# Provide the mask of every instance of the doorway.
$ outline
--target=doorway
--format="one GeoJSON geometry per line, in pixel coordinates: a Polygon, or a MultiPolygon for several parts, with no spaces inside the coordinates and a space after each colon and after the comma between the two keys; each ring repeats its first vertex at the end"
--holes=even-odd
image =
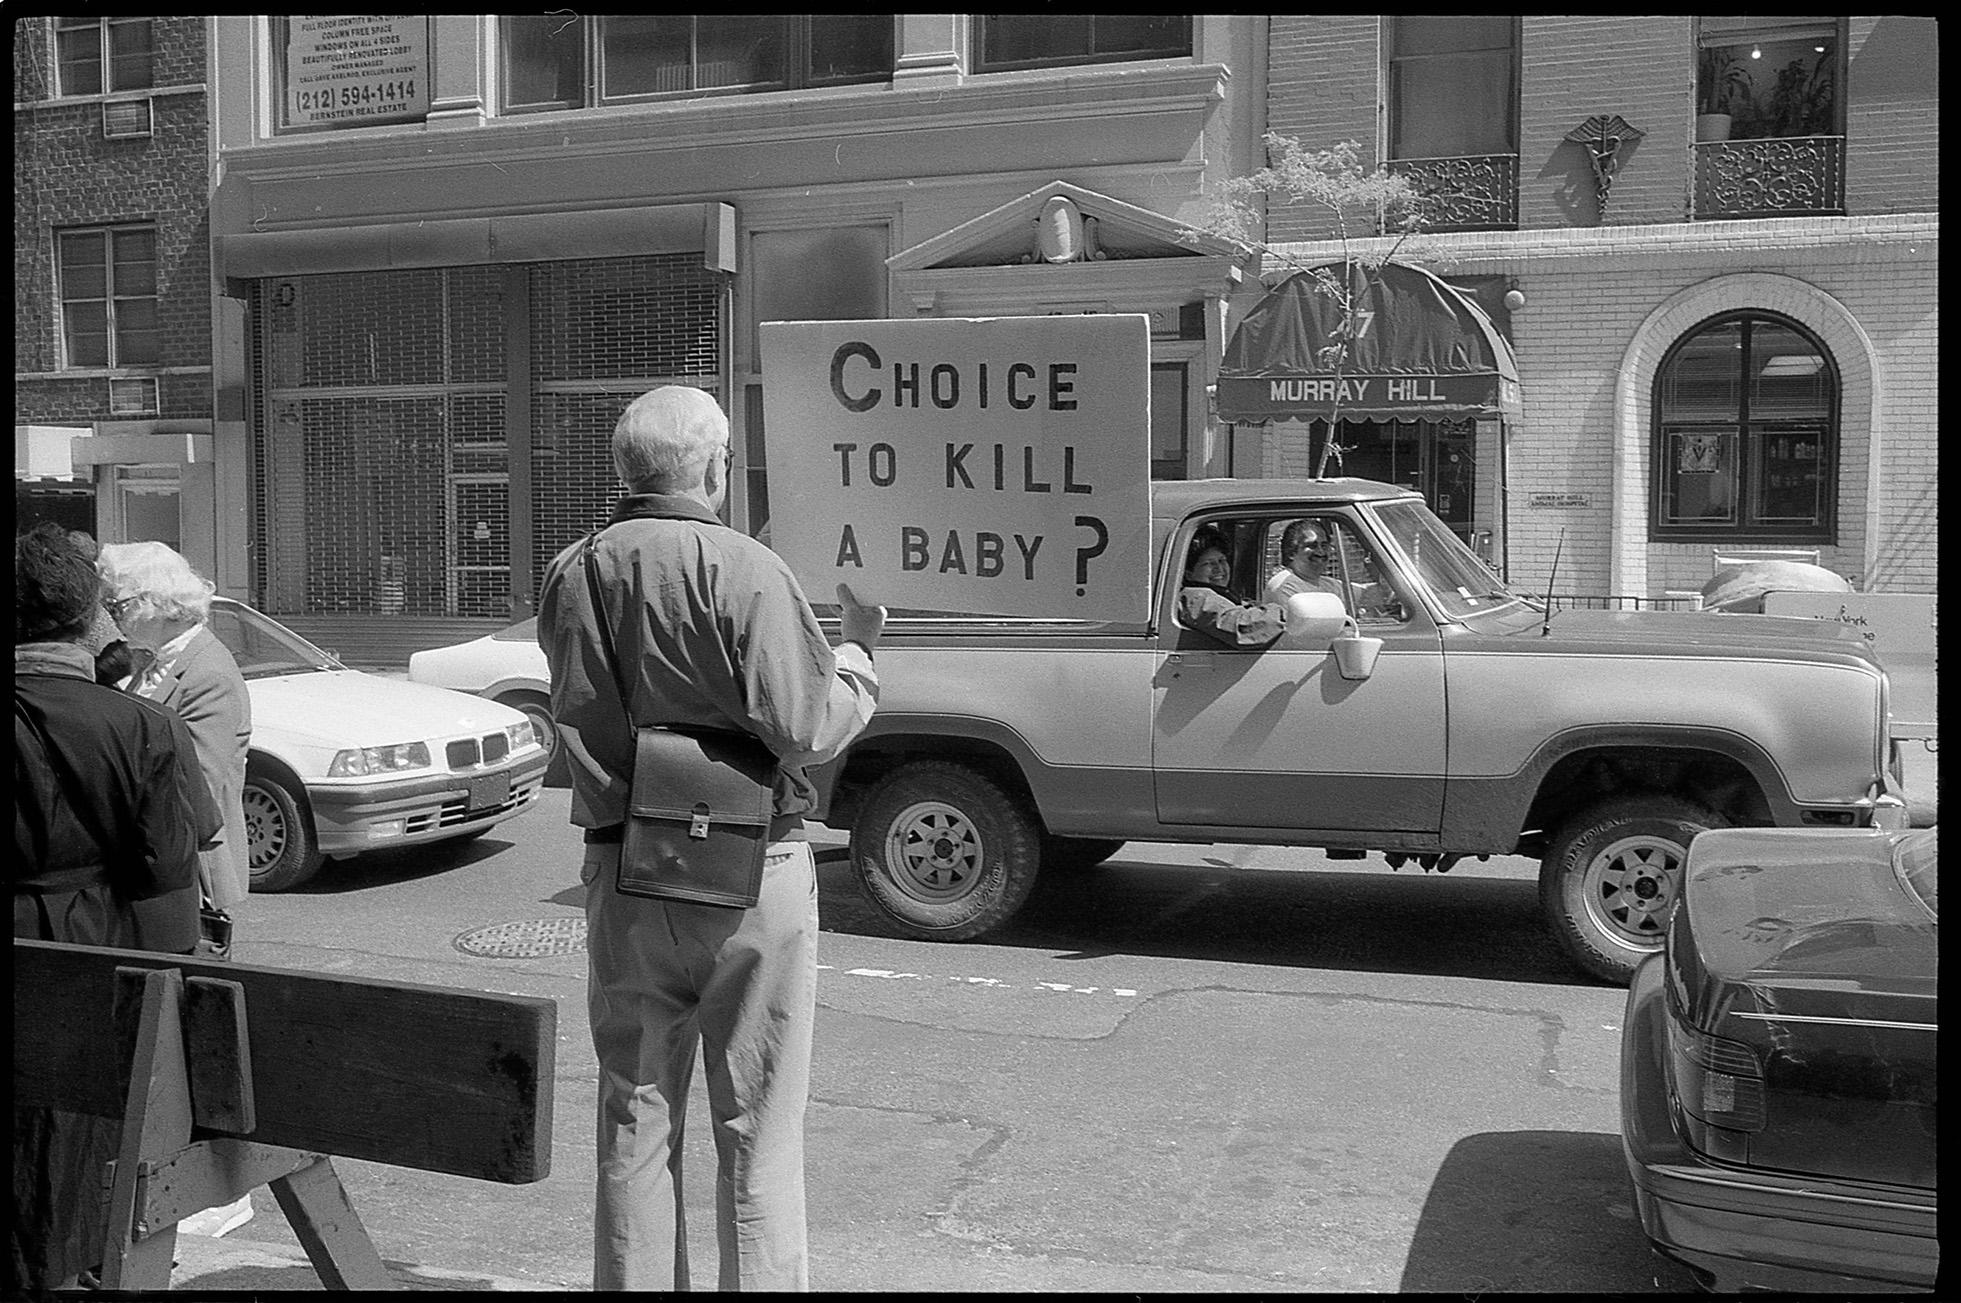
{"type": "Polygon", "coordinates": [[[117,464],[110,467],[109,509],[113,514],[103,533],[105,541],[135,542],[158,541],[181,553],[181,467],[174,464],[117,464]]]}
{"type": "MultiPolygon", "coordinates": [[[[1338,473],[1409,488],[1421,493],[1430,509],[1465,542],[1472,543],[1475,488],[1475,422],[1469,417],[1458,419],[1385,420],[1341,420],[1340,441],[1345,449],[1338,473]]],[[[1318,421],[1311,425],[1316,459],[1327,423],[1318,421]]]]}

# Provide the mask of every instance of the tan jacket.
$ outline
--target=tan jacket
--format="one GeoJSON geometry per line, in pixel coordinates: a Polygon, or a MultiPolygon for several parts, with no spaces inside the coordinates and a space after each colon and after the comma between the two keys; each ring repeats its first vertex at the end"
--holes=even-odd
{"type": "Polygon", "coordinates": [[[250,881],[248,847],[242,798],[252,724],[249,692],[234,658],[209,628],[199,628],[153,688],[140,694],[175,710],[188,727],[194,741],[199,767],[224,824],[217,839],[200,850],[200,875],[206,895],[218,908],[228,908],[248,897],[250,881]]]}
{"type": "Polygon", "coordinates": [[[592,830],[624,823],[637,725],[686,724],[745,732],[759,738],[779,759],[773,838],[795,831],[817,798],[804,768],[835,758],[868,723],[877,701],[877,677],[867,653],[853,643],[831,649],[798,584],[780,557],[688,498],[637,494],[623,498],[597,544],[602,596],[630,697],[624,708],[600,639],[583,563],[583,539],[567,548],[548,565],[540,593],[538,639],[550,669],[552,706],[572,780],[572,823],[592,830]]]}

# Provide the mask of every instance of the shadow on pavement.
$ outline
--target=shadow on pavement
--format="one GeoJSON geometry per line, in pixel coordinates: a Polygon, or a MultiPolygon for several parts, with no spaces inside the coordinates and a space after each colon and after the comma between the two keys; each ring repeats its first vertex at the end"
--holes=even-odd
{"type": "Polygon", "coordinates": [[[1641,1229],[1618,1134],[1522,1131],[1474,1134],[1458,1141],[1444,1158],[1422,1208],[1400,1286],[1402,1292],[1435,1292],[1470,1297],[1496,1292],[1625,1293],[1694,1292],[1694,1283],[1687,1269],[1654,1253],[1641,1229]],[[1570,1245],[1591,1245],[1591,1253],[1575,1258],[1570,1245]]]}
{"type": "MultiPolygon", "coordinates": [[[[1573,985],[1599,985],[1575,967],[1541,925],[1535,881],[1425,873],[1415,870],[1277,872],[1237,869],[1222,863],[1188,866],[1126,862],[1121,855],[1097,869],[1044,875],[1020,913],[995,933],[965,944],[1048,949],[1067,959],[1123,954],[1573,985]]],[[[824,931],[876,937],[900,936],[865,899],[841,849],[819,852],[820,917],[824,931]]]]}
{"type": "Polygon", "coordinates": [[[450,872],[481,861],[512,848],[517,843],[494,829],[469,840],[451,840],[365,852],[345,860],[328,860],[311,879],[290,890],[292,895],[331,895],[411,881],[450,872]]]}

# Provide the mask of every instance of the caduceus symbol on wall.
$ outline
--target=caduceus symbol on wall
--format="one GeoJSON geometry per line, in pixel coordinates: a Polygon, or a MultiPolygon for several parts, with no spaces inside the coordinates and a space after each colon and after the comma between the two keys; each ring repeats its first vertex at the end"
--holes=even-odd
{"type": "Polygon", "coordinates": [[[1622,147],[1637,141],[1646,134],[1617,115],[1594,115],[1565,136],[1565,140],[1578,144],[1586,151],[1595,176],[1599,216],[1604,222],[1611,185],[1620,163],[1619,155],[1622,147]]]}

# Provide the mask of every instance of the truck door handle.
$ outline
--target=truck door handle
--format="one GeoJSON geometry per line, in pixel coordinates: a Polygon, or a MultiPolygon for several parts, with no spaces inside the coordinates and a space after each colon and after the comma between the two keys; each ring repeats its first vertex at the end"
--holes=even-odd
{"type": "Polygon", "coordinates": [[[1208,655],[1197,655],[1181,653],[1168,653],[1166,659],[1166,667],[1176,672],[1208,672],[1216,668],[1216,659],[1208,655]]]}

